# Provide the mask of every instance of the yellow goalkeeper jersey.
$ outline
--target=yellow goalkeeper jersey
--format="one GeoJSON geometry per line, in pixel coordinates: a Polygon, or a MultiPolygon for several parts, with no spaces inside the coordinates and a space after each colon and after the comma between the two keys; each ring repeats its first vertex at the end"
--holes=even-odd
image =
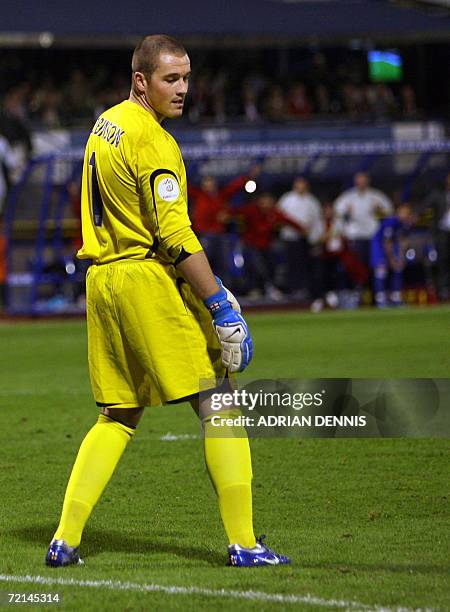
{"type": "Polygon", "coordinates": [[[91,132],[86,147],[83,170],[81,203],[83,244],[77,255],[80,259],[92,259],[96,265],[126,258],[139,259],[154,257],[165,263],[177,263],[188,255],[201,250],[201,246],[192,230],[187,208],[187,186],[185,166],[177,143],[149,112],[139,105],[127,100],[105,111],[97,120],[91,132]]]}

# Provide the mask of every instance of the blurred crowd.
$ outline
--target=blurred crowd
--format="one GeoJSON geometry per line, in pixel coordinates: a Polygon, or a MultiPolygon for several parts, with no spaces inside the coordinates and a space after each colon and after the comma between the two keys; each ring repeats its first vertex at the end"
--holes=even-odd
{"type": "MultiPolygon", "coordinates": [[[[409,84],[370,83],[364,61],[357,63],[344,61],[336,66],[331,65],[329,57],[322,53],[315,53],[307,60],[282,67],[255,63],[241,68],[222,55],[214,63],[214,56],[209,63],[204,57],[196,63],[193,58],[193,72],[184,121],[194,124],[204,121],[223,123],[227,121],[239,121],[243,123],[301,121],[342,117],[356,121],[390,119],[416,119],[425,115],[418,107],[415,89],[409,84]]],[[[89,126],[102,111],[128,97],[130,84],[128,66],[113,67],[112,59],[106,64],[97,59],[95,71],[81,58],[77,65],[67,59],[68,68],[60,69],[61,56],[55,64],[51,62],[32,70],[27,62],[20,63],[16,56],[5,54],[0,73],[0,132],[10,128],[11,122],[27,127],[57,128],[67,126],[89,126]]]]}
{"type": "MultiPolygon", "coordinates": [[[[371,186],[368,174],[361,172],[354,177],[354,186],[330,198],[317,198],[306,177],[297,176],[287,192],[256,192],[250,197],[244,187],[249,180],[258,184],[260,168],[256,165],[248,174],[221,186],[211,175],[190,183],[190,215],[214,269],[232,289],[252,300],[262,299],[303,301],[318,310],[325,306],[354,306],[365,300],[383,306],[402,302],[406,287],[419,286],[431,294],[435,287],[441,299],[450,299],[450,177],[442,188],[436,187],[423,201],[394,208],[390,197],[371,186]]],[[[335,53],[293,49],[289,50],[195,52],[191,54],[193,70],[183,121],[193,125],[204,122],[249,124],[338,119],[371,123],[388,119],[420,120],[434,113],[432,97],[421,94],[420,105],[416,98],[417,77],[414,83],[371,83],[368,76],[366,54],[340,50],[335,53]]],[[[88,128],[103,110],[129,97],[129,52],[96,51],[95,63],[89,50],[48,51],[4,51],[0,68],[0,212],[15,172],[31,152],[31,130],[74,126],[88,128]]],[[[0,289],[5,281],[6,242],[0,226],[0,289]]]]}
{"type": "MultiPolygon", "coordinates": [[[[371,178],[367,172],[357,172],[353,178],[353,185],[332,198],[320,200],[314,193],[306,176],[295,176],[288,191],[275,193],[258,189],[258,185],[263,183],[260,164],[256,164],[245,174],[221,185],[214,176],[204,176],[197,181],[189,181],[189,205],[192,224],[207,254],[213,270],[234,293],[250,302],[265,304],[277,303],[309,306],[314,313],[326,308],[355,308],[362,304],[374,304],[380,308],[399,305],[405,302],[431,303],[450,299],[450,174],[419,202],[400,202],[395,208],[390,197],[371,185],[371,178]]],[[[48,267],[60,270],[61,276],[55,286],[57,293],[70,279],[65,275],[77,271],[78,285],[68,293],[77,301],[84,296],[85,262],[76,262],[73,258],[80,245],[78,232],[71,248],[71,255],[62,262],[48,261],[48,267]]],[[[78,180],[68,184],[67,193],[71,217],[80,218],[80,185],[78,180]]],[[[6,277],[7,245],[0,214],[0,293],[4,288],[6,277]]]]}
{"type": "Polygon", "coordinates": [[[198,186],[190,188],[190,206],[193,225],[217,274],[239,295],[246,295],[249,300],[291,301],[308,303],[314,312],[326,307],[355,307],[364,302],[383,307],[402,304],[407,288],[425,292],[427,302],[450,298],[450,173],[443,188],[431,192],[420,206],[404,202],[395,208],[390,198],[381,191],[372,187],[368,173],[358,172],[354,177],[354,186],[340,193],[335,200],[322,202],[312,193],[307,178],[299,176],[294,179],[291,189],[278,198],[269,192],[257,192],[249,199],[233,204],[233,196],[245,193],[244,188],[257,182],[260,169],[256,165],[249,173],[221,187],[213,176],[204,177],[198,186]]]}
{"type": "Polygon", "coordinates": [[[306,81],[299,78],[287,81],[268,78],[261,72],[255,71],[231,87],[229,77],[225,72],[216,76],[206,71],[193,79],[190,96],[188,100],[188,118],[193,123],[206,119],[221,123],[231,119],[239,119],[250,124],[261,121],[278,122],[344,117],[356,121],[386,119],[418,119],[420,115],[414,90],[410,85],[403,85],[396,90],[384,83],[372,84],[366,83],[358,84],[343,80],[341,85],[324,78],[320,80],[306,81]]]}

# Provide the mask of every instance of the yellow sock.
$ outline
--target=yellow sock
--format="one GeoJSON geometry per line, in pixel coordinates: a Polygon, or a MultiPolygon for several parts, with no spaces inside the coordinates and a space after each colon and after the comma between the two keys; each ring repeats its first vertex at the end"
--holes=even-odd
{"type": "MultiPolygon", "coordinates": [[[[219,506],[222,519],[230,544],[238,544],[244,547],[254,547],[256,542],[253,530],[252,507],[252,493],[251,488],[252,472],[250,448],[247,436],[244,427],[222,425],[219,429],[211,424],[211,417],[204,419],[204,439],[206,464],[212,481],[219,499],[219,506]]],[[[218,412],[222,418],[236,417],[240,411],[232,410],[218,412]]]]}
{"type": "Polygon", "coordinates": [[[94,507],[111,477],[123,452],[134,433],[134,429],[117,422],[104,415],[100,415],[97,422],[88,433],[82,442],[67,486],[60,523],[54,537],[56,539],[63,539],[71,546],[79,546],[84,527],[94,507]]]}

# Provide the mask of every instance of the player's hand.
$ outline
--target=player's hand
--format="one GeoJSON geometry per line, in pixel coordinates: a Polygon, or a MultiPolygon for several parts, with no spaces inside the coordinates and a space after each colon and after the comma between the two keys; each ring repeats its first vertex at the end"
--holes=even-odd
{"type": "Polygon", "coordinates": [[[218,278],[218,283],[220,288],[219,292],[203,301],[211,313],[213,318],[213,325],[221,344],[222,352],[222,364],[231,372],[236,372],[243,371],[248,365],[251,360],[253,351],[253,343],[246,322],[240,313],[240,308],[236,299],[223,285],[218,278]],[[234,310],[229,299],[228,294],[232,297],[239,310],[234,310]]]}

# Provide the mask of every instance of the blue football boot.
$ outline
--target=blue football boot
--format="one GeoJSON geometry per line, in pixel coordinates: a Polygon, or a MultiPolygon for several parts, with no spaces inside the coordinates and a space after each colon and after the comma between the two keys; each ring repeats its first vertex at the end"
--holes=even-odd
{"type": "Polygon", "coordinates": [[[50,544],[45,559],[46,566],[59,567],[75,564],[84,564],[78,553],[78,547],[70,547],[64,540],[60,539],[61,540],[53,540],[50,544]]]}
{"type": "Polygon", "coordinates": [[[261,542],[267,536],[263,535],[261,537],[257,538],[255,547],[251,548],[245,548],[236,544],[228,546],[228,550],[229,560],[228,565],[240,567],[251,567],[263,565],[273,565],[288,564],[292,561],[287,557],[275,552],[261,542]]]}

